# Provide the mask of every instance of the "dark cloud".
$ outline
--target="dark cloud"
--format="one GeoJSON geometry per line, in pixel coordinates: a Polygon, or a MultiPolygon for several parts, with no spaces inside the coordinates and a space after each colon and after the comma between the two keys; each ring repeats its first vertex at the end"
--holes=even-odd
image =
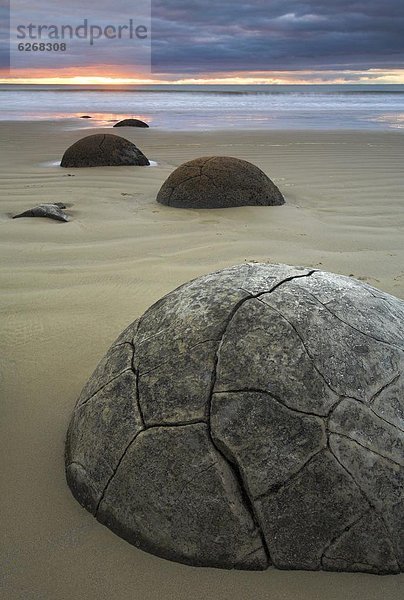
{"type": "MultiPolygon", "coordinates": [[[[404,0],[249,0],[242,2],[235,0],[126,0],[99,0],[95,3],[84,0],[39,0],[11,0],[11,11],[14,24],[32,22],[47,24],[76,23],[85,18],[102,25],[124,23],[129,17],[140,22],[145,19],[152,3],[152,62],[154,74],[169,79],[198,76],[198,74],[259,71],[288,71],[303,70],[324,72],[324,78],[333,77],[325,72],[348,70],[362,71],[374,68],[388,70],[404,67],[404,0]]],[[[146,76],[149,71],[149,55],[147,47],[143,51],[133,41],[124,39],[119,41],[103,40],[90,48],[88,43],[70,43],[68,52],[63,56],[43,55],[29,58],[18,55],[14,47],[13,60],[16,67],[52,67],[69,68],[92,67],[99,71],[101,67],[118,67],[117,75],[125,74],[129,77],[141,73],[146,76]]]]}
{"type": "Polygon", "coordinates": [[[384,68],[402,68],[404,64],[404,0],[249,0],[243,3],[226,0],[152,0],[152,63],[155,70],[188,74],[202,72],[296,70],[303,69],[326,70],[384,68]]]}

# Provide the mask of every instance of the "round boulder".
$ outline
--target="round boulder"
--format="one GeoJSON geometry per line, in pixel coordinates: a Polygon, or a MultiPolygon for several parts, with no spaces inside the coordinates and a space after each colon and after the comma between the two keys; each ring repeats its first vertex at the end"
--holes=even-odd
{"type": "Polygon", "coordinates": [[[214,156],[212,157],[201,157],[185,163],[178,167],[165,181],[158,194],[157,199],[159,203],[178,208],[195,208],[199,209],[235,207],[249,205],[267,206],[284,204],[284,199],[280,191],[264,172],[254,165],[244,160],[225,156],[214,156]]]}
{"type": "Polygon", "coordinates": [[[96,134],[82,138],[67,149],[63,156],[61,163],[61,167],[71,168],[76,167],[117,166],[134,165],[141,166],[145,166],[150,164],[145,155],[131,142],[119,136],[111,134],[96,134]]]}
{"type": "Polygon", "coordinates": [[[270,565],[283,569],[361,571],[378,574],[396,573],[404,569],[403,492],[404,302],[356,280],[324,272],[282,265],[247,263],[198,278],[178,288],[157,302],[121,334],[97,367],[78,399],[69,427],[66,445],[66,478],[75,498],[103,524],[135,546],[162,557],[191,565],[243,569],[264,569],[270,565]]]}
{"type": "Polygon", "coordinates": [[[136,127],[147,128],[150,126],[146,123],[138,119],[131,118],[129,119],[125,119],[115,124],[113,127],[128,127],[126,126],[132,127],[136,127]]]}

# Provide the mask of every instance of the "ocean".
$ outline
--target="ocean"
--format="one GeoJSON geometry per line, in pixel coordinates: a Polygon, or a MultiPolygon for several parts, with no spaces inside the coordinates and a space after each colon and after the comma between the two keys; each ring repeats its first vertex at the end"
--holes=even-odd
{"type": "Polygon", "coordinates": [[[168,130],[261,129],[283,130],[287,129],[312,130],[387,130],[404,128],[404,85],[325,85],[189,86],[160,85],[150,86],[74,86],[12,85],[2,84],[0,88],[0,120],[43,120],[64,119],[68,128],[91,128],[108,124],[121,118],[134,117],[147,121],[150,126],[168,130]],[[79,120],[80,115],[91,115],[93,120],[79,120]]]}

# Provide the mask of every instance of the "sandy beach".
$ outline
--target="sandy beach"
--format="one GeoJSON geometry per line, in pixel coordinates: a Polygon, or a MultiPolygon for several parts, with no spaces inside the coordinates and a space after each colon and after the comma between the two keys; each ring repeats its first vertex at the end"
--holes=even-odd
{"type": "Polygon", "coordinates": [[[63,169],[57,166],[67,146],[90,133],[111,133],[110,129],[72,129],[69,121],[1,122],[0,199],[0,378],[2,405],[1,434],[2,477],[1,596],[10,600],[127,600],[132,599],[313,600],[393,600],[401,598],[404,575],[379,577],[374,575],[276,571],[271,569],[264,573],[232,572],[187,567],[150,556],[134,548],[95,521],[73,498],[65,482],[63,458],[65,432],[78,394],[102,356],[123,328],[163,295],[189,279],[220,268],[251,260],[303,265],[352,276],[404,299],[404,174],[403,169],[404,135],[398,131],[252,131],[172,132],[123,128],[117,133],[134,142],[155,165],[148,167],[109,167],[86,169],[63,169]],[[189,159],[215,154],[239,157],[253,162],[272,178],[287,199],[284,206],[197,211],[168,208],[154,202],[161,184],[176,166],[189,159]],[[43,202],[65,202],[72,220],[66,224],[44,219],[9,219],[13,215],[43,202]]]}

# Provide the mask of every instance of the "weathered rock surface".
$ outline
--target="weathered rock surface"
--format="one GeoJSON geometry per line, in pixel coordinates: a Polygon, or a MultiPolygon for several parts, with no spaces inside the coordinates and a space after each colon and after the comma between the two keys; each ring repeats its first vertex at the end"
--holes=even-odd
{"type": "Polygon", "coordinates": [[[165,205],[181,208],[218,208],[235,207],[248,205],[265,206],[284,204],[284,199],[280,191],[264,172],[251,163],[240,159],[223,156],[213,156],[209,157],[201,157],[185,163],[178,167],[165,181],[158,194],[157,201],[165,205]]]}
{"type": "Polygon", "coordinates": [[[119,166],[134,165],[145,166],[150,164],[145,155],[131,142],[119,136],[111,134],[96,134],[82,138],[67,149],[63,156],[61,163],[61,167],[71,168],[76,167],[119,166]]]}
{"type": "Polygon", "coordinates": [[[211,442],[207,424],[198,423],[181,426],[149,428],[135,438],[126,451],[118,471],[111,481],[98,509],[97,518],[130,542],[156,554],[188,564],[233,568],[239,564],[246,568],[266,568],[268,559],[262,546],[261,535],[243,499],[238,480],[229,464],[215,448],[211,442]],[[140,487],[138,482],[145,478],[145,470],[148,474],[148,484],[140,487]]]}
{"type": "Polygon", "coordinates": [[[68,222],[70,220],[69,216],[62,210],[67,207],[62,203],[43,203],[19,214],[13,216],[13,218],[30,217],[44,217],[64,222],[68,222]]]}
{"type": "Polygon", "coordinates": [[[126,126],[133,127],[147,128],[150,126],[142,120],[131,118],[127,119],[125,119],[117,123],[112,127],[128,127],[126,126]]]}
{"type": "Polygon", "coordinates": [[[264,569],[269,565],[284,569],[361,571],[371,573],[395,573],[404,570],[403,490],[404,486],[403,420],[404,404],[404,302],[358,281],[324,272],[280,265],[244,264],[198,278],[178,288],[157,302],[121,334],[99,365],[80,395],[69,428],[66,446],[66,470],[68,483],[77,500],[103,524],[137,547],[157,555],[188,564],[243,569],[264,569]]]}

